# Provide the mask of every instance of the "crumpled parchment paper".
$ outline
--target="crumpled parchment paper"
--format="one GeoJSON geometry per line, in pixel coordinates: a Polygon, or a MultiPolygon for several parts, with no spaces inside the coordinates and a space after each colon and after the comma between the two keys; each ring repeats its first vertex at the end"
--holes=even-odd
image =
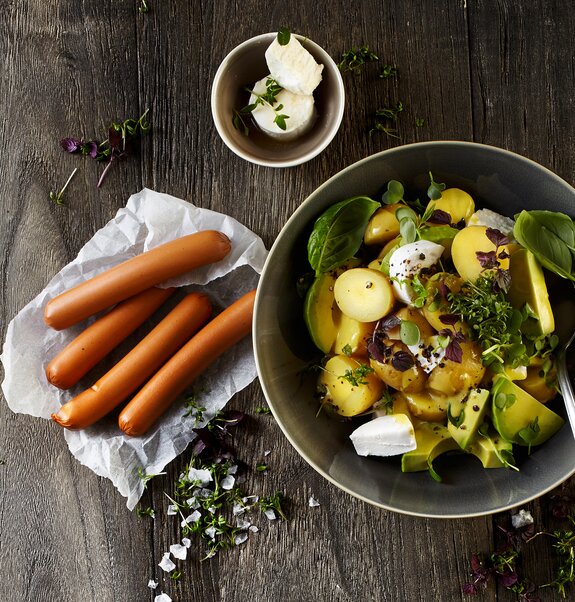
{"type": "MultiPolygon", "coordinates": [[[[38,296],[22,309],[9,324],[1,357],[5,373],[2,389],[9,406],[13,411],[47,419],[64,403],[92,384],[87,375],[76,387],[63,392],[46,382],[45,368],[49,361],[91,321],[84,322],[61,332],[46,327],[43,318],[44,307],[49,299],[106,269],[147,250],[181,236],[205,229],[214,229],[225,233],[232,241],[232,253],[216,264],[205,266],[162,285],[169,286],[186,286],[186,291],[201,290],[207,293],[216,309],[226,307],[241,296],[256,287],[267,253],[260,238],[231,217],[198,207],[171,196],[146,189],[130,197],[125,208],[119,210],[116,216],[93,236],[80,251],[76,259],[62,269],[38,296]]],[[[108,418],[87,429],[79,431],[62,430],[72,454],[82,463],[99,475],[110,479],[121,494],[126,497],[128,509],[133,509],[143,493],[144,485],[139,470],[148,475],[160,473],[168,463],[181,453],[195,437],[192,427],[202,425],[227,403],[232,396],[254,380],[256,373],[251,336],[223,354],[197,382],[201,395],[197,402],[206,409],[203,420],[196,426],[193,416],[184,416],[185,410],[181,403],[176,402],[168,413],[145,436],[132,438],[126,436],[119,430],[115,417],[108,418]]]]}

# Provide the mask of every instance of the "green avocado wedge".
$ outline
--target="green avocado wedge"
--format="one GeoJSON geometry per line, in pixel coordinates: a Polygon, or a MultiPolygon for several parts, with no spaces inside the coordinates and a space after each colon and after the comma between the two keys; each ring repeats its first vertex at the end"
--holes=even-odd
{"type": "Polygon", "coordinates": [[[432,471],[432,464],[435,458],[448,451],[459,450],[459,446],[449,433],[447,427],[439,423],[429,422],[421,422],[414,427],[414,432],[416,440],[416,449],[402,454],[402,462],[401,466],[402,472],[414,472],[428,470],[432,471]]]}
{"type": "Polygon", "coordinates": [[[466,450],[476,437],[479,428],[483,422],[487,410],[489,406],[489,391],[484,389],[472,389],[464,400],[450,403],[448,409],[448,431],[454,440],[457,442],[461,449],[466,450]]]}
{"type": "Polygon", "coordinates": [[[522,324],[522,331],[528,334],[538,335],[551,334],[555,329],[554,318],[549,298],[543,270],[533,253],[524,247],[511,254],[509,267],[511,279],[511,283],[508,293],[508,297],[512,305],[517,309],[521,310],[526,304],[534,315],[534,317],[530,317],[522,324]]]}
{"type": "Polygon", "coordinates": [[[564,424],[564,420],[551,410],[507,378],[501,375],[497,375],[491,390],[493,424],[500,435],[508,441],[525,446],[540,445],[558,431],[564,424]]]}
{"type": "Polygon", "coordinates": [[[483,467],[487,469],[508,467],[513,468],[512,443],[506,440],[497,433],[490,429],[487,435],[478,435],[468,449],[469,453],[477,457],[481,462],[483,467]]]}
{"type": "Polygon", "coordinates": [[[336,278],[333,273],[326,273],[316,278],[307,293],[304,305],[304,319],[313,342],[323,353],[327,354],[331,351],[337,336],[341,313],[336,304],[333,291],[336,278]]]}

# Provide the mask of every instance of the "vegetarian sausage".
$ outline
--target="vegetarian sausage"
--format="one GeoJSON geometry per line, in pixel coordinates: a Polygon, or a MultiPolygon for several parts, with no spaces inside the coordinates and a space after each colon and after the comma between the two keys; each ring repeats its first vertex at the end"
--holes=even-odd
{"type": "Polygon", "coordinates": [[[87,328],[72,341],[57,355],[52,359],[46,368],[46,375],[49,382],[60,389],[68,389],[74,385],[90,370],[94,367],[148,318],[173,294],[175,288],[161,289],[153,287],[118,304],[110,311],[87,328]]]}
{"type": "Polygon", "coordinates": [[[150,333],[107,373],[90,388],[62,406],[56,414],[52,414],[52,420],[69,429],[81,429],[89,426],[107,414],[128,397],[152,375],[209,319],[212,310],[210,301],[204,294],[192,293],[184,298],[150,333]]]}
{"type": "Polygon", "coordinates": [[[228,349],[250,333],[251,329],[255,294],[255,290],[246,294],[218,315],[201,330],[172,357],[142,388],[123,409],[119,417],[119,426],[126,435],[136,436],[144,434],[169,407],[174,400],[214,361],[228,349]]]}
{"type": "Polygon", "coordinates": [[[179,238],[143,253],[99,274],[50,300],[45,308],[44,319],[47,325],[57,330],[63,329],[75,324],[100,311],[160,283],[204,265],[222,260],[231,250],[230,240],[225,234],[212,230],[206,230],[179,238]]]}

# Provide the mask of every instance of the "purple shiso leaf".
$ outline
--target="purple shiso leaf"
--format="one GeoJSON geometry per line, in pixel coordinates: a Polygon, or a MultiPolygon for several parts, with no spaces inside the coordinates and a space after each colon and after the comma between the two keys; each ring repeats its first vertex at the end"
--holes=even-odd
{"type": "Polygon", "coordinates": [[[397,370],[401,372],[407,371],[414,365],[415,361],[412,355],[405,351],[398,351],[393,354],[391,362],[393,367],[397,370]]]}
{"type": "Polygon", "coordinates": [[[494,228],[486,228],[486,234],[487,238],[497,247],[508,244],[510,239],[499,230],[494,228]]]}
{"type": "Polygon", "coordinates": [[[489,269],[498,267],[499,263],[495,251],[484,252],[482,251],[476,251],[476,256],[482,268],[489,269]]]}
{"type": "Polygon", "coordinates": [[[448,314],[441,314],[439,317],[440,321],[444,324],[449,325],[455,325],[461,318],[462,317],[458,314],[452,313],[448,314]]]}
{"type": "Polygon", "coordinates": [[[456,363],[462,363],[462,358],[463,354],[461,346],[457,340],[452,339],[448,345],[445,350],[445,358],[452,361],[456,363]]]}
{"type": "Polygon", "coordinates": [[[433,211],[431,216],[428,220],[429,223],[449,225],[452,223],[452,218],[450,214],[443,210],[437,209],[433,211]]]}
{"type": "Polygon", "coordinates": [[[82,145],[82,141],[75,138],[69,137],[61,140],[60,145],[63,149],[65,151],[69,153],[75,153],[79,151],[82,145]]]}

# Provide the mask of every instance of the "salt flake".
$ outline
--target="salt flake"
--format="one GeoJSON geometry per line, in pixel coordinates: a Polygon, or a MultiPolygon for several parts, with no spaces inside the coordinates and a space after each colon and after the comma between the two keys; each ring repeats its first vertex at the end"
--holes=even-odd
{"type": "Polygon", "coordinates": [[[167,595],[168,594],[163,593],[155,597],[154,602],[172,602],[172,598],[167,595]]]}
{"type": "Polygon", "coordinates": [[[237,518],[236,523],[237,528],[241,530],[244,530],[249,528],[251,524],[250,520],[246,520],[239,518],[237,518]]]}
{"type": "Polygon", "coordinates": [[[188,524],[193,522],[197,522],[201,517],[201,513],[197,510],[190,515],[181,522],[182,529],[184,527],[188,524]]]}
{"type": "Polygon", "coordinates": [[[259,531],[258,527],[255,525],[250,525],[249,528],[249,530],[255,533],[259,531]]]}
{"type": "Polygon", "coordinates": [[[274,510],[270,508],[264,511],[265,516],[271,521],[271,520],[275,520],[277,518],[274,510]]]}
{"type": "Polygon", "coordinates": [[[234,539],[235,545],[240,545],[245,542],[248,538],[248,534],[244,532],[245,533],[240,533],[236,535],[234,539]]]}
{"type": "Polygon", "coordinates": [[[308,501],[310,507],[316,507],[320,506],[320,503],[312,496],[310,496],[309,501],[309,503],[308,501]]]}
{"type": "Polygon", "coordinates": [[[191,481],[198,481],[201,486],[205,486],[213,480],[210,471],[206,469],[198,469],[191,467],[188,472],[188,479],[191,481]]]}
{"type": "Polygon", "coordinates": [[[177,506],[174,504],[169,504],[167,510],[167,515],[171,516],[172,515],[177,515],[177,506]]]}
{"type": "Polygon", "coordinates": [[[215,539],[216,531],[216,527],[212,526],[210,526],[205,530],[206,536],[207,534],[209,538],[213,540],[215,539]]]}
{"type": "Polygon", "coordinates": [[[534,520],[530,512],[522,509],[516,514],[512,515],[511,519],[513,528],[517,529],[533,524],[534,520]]]}
{"type": "Polygon", "coordinates": [[[187,548],[190,548],[191,544],[191,540],[188,538],[184,537],[182,540],[182,544],[187,548]]]}
{"type": "Polygon", "coordinates": [[[271,450],[265,450],[264,453],[264,457],[267,457],[270,453],[271,455],[271,450]]]}
{"type": "Polygon", "coordinates": [[[187,549],[184,545],[178,544],[174,544],[170,546],[170,551],[171,553],[176,559],[185,560],[187,556],[187,549]]]}
{"type": "Polygon", "coordinates": [[[234,475],[237,473],[238,467],[237,465],[232,465],[234,466],[229,467],[227,473],[229,475],[234,475]]]}
{"type": "Polygon", "coordinates": [[[235,480],[234,476],[233,476],[229,474],[221,481],[221,487],[225,490],[230,490],[234,487],[235,480]]]}
{"type": "Polygon", "coordinates": [[[158,582],[152,579],[150,579],[147,585],[148,587],[149,588],[154,590],[157,588],[158,584],[158,582]]]}
{"type": "Polygon", "coordinates": [[[166,572],[170,572],[176,568],[176,566],[174,562],[169,558],[170,556],[170,552],[166,552],[163,556],[161,561],[158,565],[160,568],[166,572]]]}

